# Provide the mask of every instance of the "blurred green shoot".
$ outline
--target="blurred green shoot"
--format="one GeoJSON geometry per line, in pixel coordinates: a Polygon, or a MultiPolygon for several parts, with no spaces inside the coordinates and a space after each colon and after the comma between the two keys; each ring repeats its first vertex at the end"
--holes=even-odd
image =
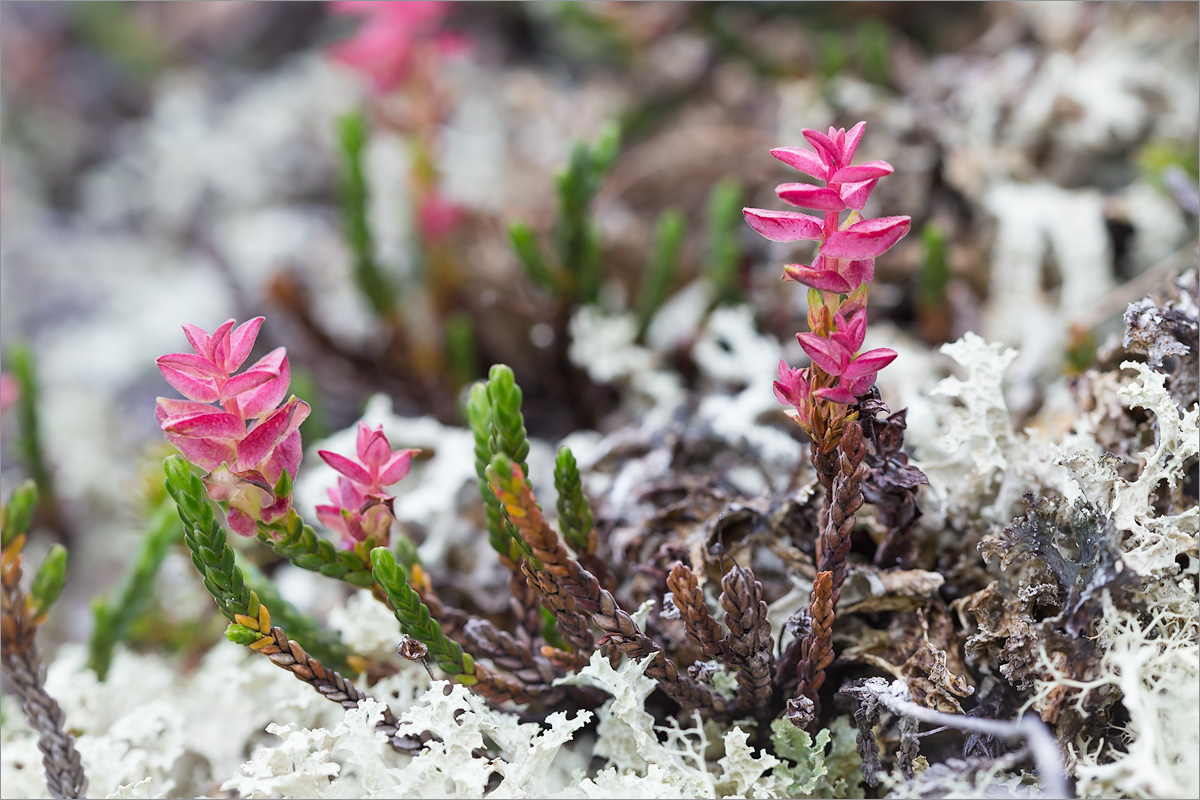
{"type": "Polygon", "coordinates": [[[739,300],[738,273],[740,255],[738,243],[738,236],[743,224],[741,209],[743,201],[743,191],[741,185],[736,179],[726,178],[716,184],[709,195],[707,207],[708,240],[704,269],[718,304],[730,304],[739,300]]]}
{"type": "Polygon", "coordinates": [[[28,532],[38,500],[38,492],[36,484],[31,480],[26,480],[17,486],[9,498],[0,508],[0,546],[7,548],[17,537],[28,532]]]}
{"type": "Polygon", "coordinates": [[[354,258],[354,277],[359,290],[378,316],[387,317],[395,307],[395,291],[381,271],[375,257],[368,216],[369,193],[364,172],[363,163],[368,133],[366,117],[359,111],[340,117],[339,124],[342,175],[341,184],[341,199],[344,230],[354,258]]]}
{"type": "Polygon", "coordinates": [[[135,622],[151,607],[155,581],[167,553],[172,544],[182,540],[182,527],[174,501],[167,497],[162,500],[149,519],[140,546],[121,583],[111,598],[98,597],[93,600],[92,607],[94,623],[89,645],[88,665],[102,682],[106,679],[117,644],[129,638],[135,622]]]}
{"type": "Polygon", "coordinates": [[[817,37],[817,67],[823,81],[827,81],[844,73],[851,64],[851,49],[847,36],[840,32],[826,29],[817,37]]]}
{"type": "Polygon", "coordinates": [[[918,302],[922,309],[936,309],[946,305],[946,288],[949,281],[949,272],[947,254],[947,237],[937,222],[931,220],[922,228],[921,237],[925,253],[918,275],[918,302]]]}
{"type": "Polygon", "coordinates": [[[552,269],[532,230],[523,223],[512,223],[509,228],[509,237],[515,253],[532,282],[556,292],[561,304],[594,302],[600,289],[600,243],[590,216],[590,206],[619,151],[620,131],[615,122],[606,124],[595,143],[575,142],[566,168],[556,176],[558,209],[554,230],[554,251],[558,264],[552,269]]]}
{"type": "Polygon", "coordinates": [[[302,437],[310,442],[325,438],[333,432],[330,428],[321,398],[322,393],[311,370],[302,366],[292,366],[290,393],[306,399],[309,404],[311,411],[301,426],[302,437]]]}
{"type": "Polygon", "coordinates": [[[69,3],[65,7],[80,40],[89,44],[130,76],[142,81],[148,81],[169,64],[169,46],[162,38],[155,35],[144,23],[136,7],[120,3],[69,3]]]}
{"type": "Polygon", "coordinates": [[[62,545],[54,544],[39,566],[32,581],[29,597],[30,606],[36,620],[44,620],[50,609],[60,596],[65,585],[66,575],[67,551],[62,545]]]}
{"type": "Polygon", "coordinates": [[[16,450],[18,457],[44,497],[48,501],[52,494],[49,471],[46,464],[40,433],[38,408],[39,396],[35,362],[30,349],[23,342],[11,346],[6,361],[20,387],[17,415],[18,424],[16,450]]]}
{"type": "Polygon", "coordinates": [[[677,209],[668,209],[660,215],[655,227],[653,247],[650,260],[642,279],[637,301],[636,310],[639,322],[639,337],[643,337],[654,314],[666,298],[674,281],[686,233],[686,220],[682,212],[677,209]]]}
{"type": "Polygon", "coordinates": [[[880,85],[887,86],[891,81],[891,43],[889,28],[877,19],[869,19],[860,23],[856,30],[858,65],[861,76],[864,80],[880,85]]]}
{"type": "Polygon", "coordinates": [[[458,309],[446,317],[444,330],[446,357],[451,377],[456,391],[479,376],[480,364],[475,342],[475,325],[471,315],[458,309]]]}

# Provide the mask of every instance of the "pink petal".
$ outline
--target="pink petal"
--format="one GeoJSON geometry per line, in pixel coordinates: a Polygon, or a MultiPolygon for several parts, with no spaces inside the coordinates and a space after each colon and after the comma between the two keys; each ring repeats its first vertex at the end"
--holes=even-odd
{"type": "Polygon", "coordinates": [[[840,166],[840,151],[827,135],[811,129],[805,129],[801,132],[817,152],[823,162],[830,171],[840,166]]]}
{"type": "Polygon", "coordinates": [[[210,360],[217,366],[225,369],[225,375],[233,371],[228,369],[229,345],[229,336],[236,321],[230,318],[213,332],[209,345],[210,351],[208,355],[210,360]]]}
{"type": "Polygon", "coordinates": [[[331,467],[354,482],[367,486],[372,483],[371,475],[362,466],[346,457],[331,451],[319,450],[318,455],[331,467]]]}
{"type": "Polygon", "coordinates": [[[821,247],[821,255],[828,258],[851,259],[874,258],[889,249],[907,233],[912,222],[909,216],[898,216],[864,220],[832,235],[821,247]]]}
{"type": "Polygon", "coordinates": [[[889,175],[894,172],[894,167],[885,161],[876,160],[864,163],[860,165],[844,166],[829,177],[829,183],[854,183],[876,179],[889,175]]]}
{"type": "Polygon", "coordinates": [[[189,462],[209,471],[215,470],[225,463],[232,463],[236,458],[236,449],[233,440],[207,439],[198,439],[166,432],[165,436],[170,443],[178,449],[189,462]]]}
{"type": "Polygon", "coordinates": [[[253,537],[257,535],[257,526],[256,521],[246,514],[235,508],[230,508],[226,516],[230,529],[239,535],[247,537],[253,537]]]}
{"type": "Polygon", "coordinates": [[[878,182],[878,178],[857,183],[842,184],[839,192],[847,207],[860,211],[862,210],[878,182]]]}
{"type": "Polygon", "coordinates": [[[841,261],[840,272],[852,288],[857,288],[872,280],[874,275],[874,259],[869,259],[841,261]]]}
{"type": "Polygon", "coordinates": [[[316,506],[316,510],[318,518],[326,527],[333,531],[340,533],[344,536],[348,535],[342,515],[342,508],[335,506],[320,505],[316,506]]]}
{"type": "Polygon", "coordinates": [[[852,405],[857,402],[856,396],[847,389],[839,386],[832,388],[825,388],[819,389],[814,392],[814,396],[824,400],[845,404],[852,405]]]}
{"type": "Polygon", "coordinates": [[[776,187],[776,193],[783,201],[796,206],[827,211],[843,211],[847,206],[840,194],[831,188],[799,183],[785,183],[776,187]]]}
{"type": "Polygon", "coordinates": [[[256,388],[238,396],[236,401],[241,414],[248,419],[255,419],[270,413],[286,395],[290,381],[290,366],[286,356],[285,348],[280,347],[260,359],[249,371],[263,370],[268,371],[278,370],[278,376],[256,388]]]}
{"type": "Polygon", "coordinates": [[[244,421],[235,416],[205,405],[207,411],[173,416],[166,418],[161,424],[161,429],[166,433],[192,438],[239,440],[246,436],[244,421]]]}
{"type": "Polygon", "coordinates": [[[194,325],[184,323],[182,328],[188,341],[194,352],[202,357],[207,358],[209,351],[209,345],[211,338],[207,331],[194,325]]]}
{"type": "Polygon", "coordinates": [[[402,480],[409,472],[413,455],[421,451],[412,449],[394,452],[379,474],[379,486],[389,486],[402,480]]]}
{"type": "Polygon", "coordinates": [[[866,332],[866,310],[862,308],[852,314],[848,320],[844,318],[839,319],[838,329],[831,337],[849,352],[854,353],[861,347],[866,332]]]}
{"type": "Polygon", "coordinates": [[[784,280],[792,280],[822,291],[844,293],[850,292],[852,288],[840,274],[833,270],[816,268],[800,264],[786,264],[784,270],[784,280]]]}
{"type": "Polygon", "coordinates": [[[827,339],[812,333],[798,333],[797,337],[802,347],[816,365],[831,375],[840,375],[843,363],[849,360],[849,355],[844,349],[827,339]]]}
{"type": "Polygon", "coordinates": [[[262,463],[263,472],[273,487],[278,481],[285,469],[295,480],[302,457],[301,435],[298,430],[286,436],[270,453],[262,463]]]}
{"type": "Polygon", "coordinates": [[[203,378],[222,378],[226,377],[225,373],[218,369],[213,363],[203,356],[183,353],[174,353],[161,356],[155,361],[159,366],[166,365],[186,374],[203,378]]]}
{"type": "Polygon", "coordinates": [[[898,354],[893,350],[886,348],[877,348],[860,355],[851,362],[841,374],[847,381],[852,381],[863,376],[876,373],[894,360],[898,354]]]}
{"type": "Polygon", "coordinates": [[[828,170],[818,155],[811,151],[799,148],[787,147],[781,147],[770,150],[772,156],[786,164],[818,179],[825,180],[828,174],[828,170]]]}
{"type": "Polygon", "coordinates": [[[824,236],[823,221],[819,218],[797,212],[780,211],[752,208],[743,208],[743,215],[749,225],[758,233],[771,241],[782,242],[789,242],[801,240],[819,240],[824,236]]]}
{"type": "Polygon", "coordinates": [[[228,400],[258,388],[269,382],[278,378],[278,373],[267,370],[252,369],[235,376],[226,381],[220,393],[219,401],[223,403],[228,400]]]}
{"type": "Polygon", "coordinates": [[[215,381],[210,378],[198,378],[180,371],[174,368],[160,363],[159,368],[164,379],[174,388],[186,397],[192,400],[204,403],[217,401],[220,394],[217,389],[215,381]]]}
{"type": "Polygon", "coordinates": [[[203,403],[177,399],[160,397],[156,399],[155,419],[160,424],[170,416],[210,412],[216,410],[210,405],[203,403]]]}
{"type": "Polygon", "coordinates": [[[230,374],[237,370],[244,362],[252,350],[258,334],[265,318],[261,315],[244,323],[233,332],[230,342],[230,352],[228,362],[228,370],[230,374]]]}
{"type": "Polygon", "coordinates": [[[841,150],[844,165],[849,165],[853,159],[862,137],[865,129],[865,121],[860,121],[847,132],[841,150]]]}
{"type": "Polygon", "coordinates": [[[237,470],[242,471],[253,468],[266,459],[273,449],[286,437],[295,431],[311,411],[309,405],[293,397],[287,404],[269,415],[256,425],[238,445],[238,455],[237,470]]]}

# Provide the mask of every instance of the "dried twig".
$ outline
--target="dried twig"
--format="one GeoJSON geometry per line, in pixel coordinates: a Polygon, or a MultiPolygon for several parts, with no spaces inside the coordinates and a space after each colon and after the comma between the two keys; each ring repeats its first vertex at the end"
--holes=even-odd
{"type": "Polygon", "coordinates": [[[672,661],[665,657],[662,647],[644,634],[628,614],[620,608],[612,594],[601,586],[595,577],[570,556],[544,518],[520,467],[502,454],[497,454],[488,470],[493,491],[502,503],[507,517],[531,551],[537,563],[530,566],[531,570],[541,568],[554,583],[539,580],[538,587],[547,591],[553,586],[570,596],[579,612],[589,614],[593,623],[608,635],[604,639],[635,660],[651,659],[645,674],[656,680],[666,693],[686,708],[708,707],[724,712],[726,704],[723,698],[680,672],[672,661]]]}
{"type": "MultiPolygon", "coordinates": [[[[1015,721],[994,720],[946,713],[923,707],[911,701],[906,684],[899,679],[889,684],[884,678],[868,678],[857,685],[841,691],[861,699],[864,708],[883,706],[893,713],[932,725],[939,725],[1009,740],[1025,740],[1036,765],[1043,796],[1050,798],[1068,798],[1069,794],[1059,746],[1045,724],[1036,715],[1028,714],[1015,721]]],[[[864,777],[866,777],[866,762],[864,758],[864,777]]]]}
{"type": "Polygon", "coordinates": [[[688,640],[698,647],[706,658],[727,661],[729,657],[728,649],[724,646],[719,625],[708,606],[697,578],[691,568],[678,561],[672,565],[666,582],[672,594],[673,601],[684,623],[688,640]]]}
{"type": "Polygon", "coordinates": [[[772,691],[773,650],[774,644],[761,582],[755,580],[752,570],[735,564],[722,579],[723,590],[720,601],[725,613],[725,624],[730,631],[723,644],[736,658],[738,666],[739,699],[751,706],[765,729],[771,716],[768,710],[772,691]]]}
{"type": "Polygon", "coordinates": [[[21,586],[21,552],[26,536],[19,534],[4,548],[0,576],[2,611],[0,618],[0,638],[2,642],[2,656],[0,662],[16,693],[21,699],[22,711],[33,728],[39,732],[38,746],[42,752],[47,788],[54,798],[78,798],[84,796],[87,781],[73,737],[65,731],[65,716],[60,706],[44,689],[44,670],[35,640],[38,623],[21,586]]]}

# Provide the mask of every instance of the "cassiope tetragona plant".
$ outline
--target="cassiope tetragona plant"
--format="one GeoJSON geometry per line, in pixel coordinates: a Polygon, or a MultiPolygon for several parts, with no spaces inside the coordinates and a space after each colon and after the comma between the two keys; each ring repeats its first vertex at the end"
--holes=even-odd
{"type": "Polygon", "coordinates": [[[912,222],[908,215],[866,219],[860,214],[879,179],[893,173],[893,167],[882,160],[851,164],[866,125],[862,121],[849,130],[830,128],[827,134],[806,128],[802,133],[814,150],[786,147],[770,150],[773,157],[817,179],[821,183],[783,183],[775,189],[781,200],[794,206],[822,211],[822,218],[799,212],[743,208],[745,219],[758,233],[775,242],[815,241],[819,243],[811,265],[786,264],[783,277],[809,286],[808,332],[797,334],[801,345],[813,363],[806,369],[792,369],[784,360],[779,363],[779,379],[774,385],[777,398],[812,440],[816,451],[830,455],[840,440],[845,423],[856,417],[850,406],[873,386],[877,372],[897,357],[895,352],[885,347],[859,353],[865,335],[868,288],[874,274],[874,259],[889,249],[907,233],[912,222]]]}
{"type": "Polygon", "coordinates": [[[251,352],[264,319],[261,315],[237,327],[231,318],[210,334],[197,326],[185,324],[183,330],[194,353],[171,353],[157,358],[157,364],[165,380],[189,399],[185,400],[159,397],[155,416],[167,439],[191,462],[209,472],[203,482],[210,496],[225,505],[230,529],[244,536],[255,536],[259,521],[269,524],[284,517],[292,506],[292,486],[302,455],[299,427],[311,410],[308,404],[293,396],[281,406],[291,378],[285,348],[277,348],[241,373],[235,375],[251,352]]]}

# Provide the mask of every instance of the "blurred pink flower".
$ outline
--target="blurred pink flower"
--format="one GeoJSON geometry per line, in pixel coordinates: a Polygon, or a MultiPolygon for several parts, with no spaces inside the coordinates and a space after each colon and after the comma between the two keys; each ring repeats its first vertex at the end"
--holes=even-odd
{"type": "Polygon", "coordinates": [[[21,395],[21,390],[20,385],[14,376],[8,373],[0,373],[0,412],[6,411],[18,403],[21,395]]]}
{"type": "Polygon", "coordinates": [[[335,60],[357,69],[369,77],[375,90],[381,93],[389,91],[404,81],[412,69],[418,44],[430,40],[436,51],[446,54],[460,52],[468,48],[467,40],[462,35],[437,32],[438,25],[452,9],[451,3],[432,0],[418,0],[411,2],[374,2],[370,0],[343,0],[331,3],[334,14],[364,17],[364,21],[353,37],[330,48],[330,55],[335,60]]]}
{"type": "Polygon", "coordinates": [[[433,243],[443,240],[463,218],[465,213],[462,207],[448,200],[442,195],[436,191],[420,201],[418,211],[417,222],[422,237],[426,242],[433,243]]]}

